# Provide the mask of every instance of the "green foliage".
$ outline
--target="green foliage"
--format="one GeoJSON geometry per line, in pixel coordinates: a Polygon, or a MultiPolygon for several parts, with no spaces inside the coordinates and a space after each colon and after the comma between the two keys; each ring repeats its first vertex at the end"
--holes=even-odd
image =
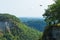
{"type": "Polygon", "coordinates": [[[1,32],[0,35],[0,40],[37,40],[41,37],[39,36],[43,36],[41,35],[42,33],[38,31],[27,26],[20,22],[20,20],[16,17],[12,15],[6,14],[0,14],[0,21],[2,22],[6,21],[9,22],[10,21],[12,25],[13,26],[8,28],[10,28],[10,31],[6,29],[6,30],[1,32]],[[40,35],[40,33],[41,33],[41,34],[40,35]]]}
{"type": "Polygon", "coordinates": [[[0,18],[1,16],[0,21],[6,21],[10,20],[18,22],[20,22],[20,21],[16,16],[7,14],[0,14],[0,18]]]}
{"type": "Polygon", "coordinates": [[[47,26],[45,30],[42,38],[43,40],[53,40],[54,39],[54,40],[56,39],[57,40],[56,38],[55,39],[53,37],[51,34],[53,30],[55,28],[55,31],[57,29],[59,30],[60,27],[60,24],[59,23],[60,23],[60,0],[54,0],[56,2],[48,6],[48,9],[45,10],[45,13],[43,15],[45,17],[45,20],[49,26],[47,26]],[[52,38],[49,38],[49,37],[52,37],[52,38]],[[48,38],[47,38],[48,37],[48,38]]]}
{"type": "Polygon", "coordinates": [[[48,6],[50,8],[46,9],[45,14],[42,15],[45,17],[45,21],[48,22],[46,23],[50,25],[60,23],[60,17],[59,19],[60,15],[60,0],[55,0],[55,4],[54,2],[53,4],[48,6]]]}

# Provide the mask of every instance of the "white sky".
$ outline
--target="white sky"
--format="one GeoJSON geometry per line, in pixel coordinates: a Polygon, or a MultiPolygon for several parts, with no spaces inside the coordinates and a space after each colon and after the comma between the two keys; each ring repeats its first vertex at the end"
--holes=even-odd
{"type": "Polygon", "coordinates": [[[47,7],[47,5],[52,4],[54,2],[51,0],[0,0],[0,13],[8,13],[14,15],[18,17],[42,17],[43,12],[44,14],[44,9],[48,8],[47,7]],[[41,5],[43,6],[40,6],[41,5]]]}

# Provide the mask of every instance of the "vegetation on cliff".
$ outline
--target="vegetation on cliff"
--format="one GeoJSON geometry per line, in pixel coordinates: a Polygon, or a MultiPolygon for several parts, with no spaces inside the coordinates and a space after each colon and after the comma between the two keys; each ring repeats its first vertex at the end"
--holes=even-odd
{"type": "Polygon", "coordinates": [[[7,14],[0,14],[0,22],[7,24],[4,26],[0,25],[0,29],[2,26],[4,28],[5,26],[5,30],[3,31],[2,32],[3,29],[0,30],[0,40],[38,40],[42,33],[41,33],[38,31],[29,27],[22,23],[21,22],[16,16],[7,14]]]}
{"type": "Polygon", "coordinates": [[[46,20],[47,24],[51,25],[60,23],[60,0],[53,0],[56,2],[48,6],[48,9],[46,9],[44,14],[43,15],[45,18],[45,22],[46,20]]]}
{"type": "Polygon", "coordinates": [[[53,0],[56,2],[48,6],[48,9],[46,9],[44,14],[43,15],[45,18],[45,22],[46,20],[47,25],[43,33],[43,35],[42,40],[60,40],[60,0],[53,0]]]}

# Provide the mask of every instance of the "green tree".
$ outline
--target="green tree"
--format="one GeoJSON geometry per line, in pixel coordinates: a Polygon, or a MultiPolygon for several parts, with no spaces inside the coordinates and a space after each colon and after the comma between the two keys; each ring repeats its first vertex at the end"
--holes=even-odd
{"type": "Polygon", "coordinates": [[[60,0],[53,0],[56,2],[54,3],[53,4],[48,6],[48,9],[46,9],[44,14],[42,15],[45,17],[45,21],[48,22],[46,23],[50,25],[60,23],[60,17],[59,19],[60,15],[60,0]]]}

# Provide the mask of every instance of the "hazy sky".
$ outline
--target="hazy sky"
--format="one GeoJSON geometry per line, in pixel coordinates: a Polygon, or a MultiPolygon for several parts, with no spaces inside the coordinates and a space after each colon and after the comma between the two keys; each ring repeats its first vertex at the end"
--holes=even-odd
{"type": "Polygon", "coordinates": [[[47,5],[52,4],[54,2],[51,0],[0,0],[0,13],[7,13],[12,14],[18,17],[42,17],[43,12],[44,14],[44,9],[48,8],[47,7],[47,5]],[[41,5],[43,6],[40,6],[41,5]]]}

